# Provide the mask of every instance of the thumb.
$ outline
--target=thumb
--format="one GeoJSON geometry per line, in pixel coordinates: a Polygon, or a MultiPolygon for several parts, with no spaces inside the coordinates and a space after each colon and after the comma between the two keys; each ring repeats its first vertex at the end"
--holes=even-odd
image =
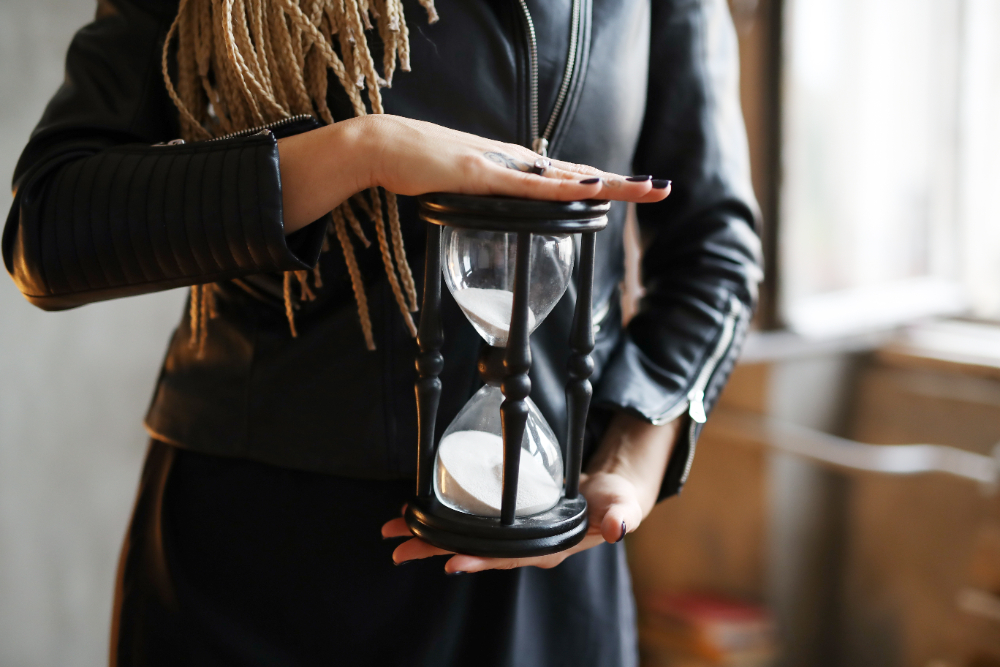
{"type": "Polygon", "coordinates": [[[636,529],[641,521],[642,517],[642,512],[638,502],[631,500],[614,503],[609,506],[601,523],[601,532],[605,541],[612,543],[621,541],[627,533],[636,529]]]}

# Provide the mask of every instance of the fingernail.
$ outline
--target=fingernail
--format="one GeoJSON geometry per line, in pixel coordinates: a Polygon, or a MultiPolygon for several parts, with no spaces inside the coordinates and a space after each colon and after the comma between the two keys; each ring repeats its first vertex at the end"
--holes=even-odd
{"type": "Polygon", "coordinates": [[[596,184],[600,182],[600,178],[596,177],[592,178],[590,178],[579,181],[580,184],[589,185],[596,184]]]}
{"type": "Polygon", "coordinates": [[[621,535],[617,541],[616,539],[616,543],[621,541],[625,538],[627,531],[627,529],[625,521],[623,519],[622,524],[622,530],[621,535]]]}
{"type": "Polygon", "coordinates": [[[459,575],[466,574],[466,572],[465,571],[461,571],[447,572],[446,570],[445,574],[449,576],[459,575]]]}
{"type": "Polygon", "coordinates": [[[408,503],[404,503],[401,508],[400,512],[401,516],[405,514],[408,507],[408,503]]]}
{"type": "Polygon", "coordinates": [[[631,176],[626,178],[625,180],[631,182],[644,182],[652,180],[652,175],[640,175],[638,176],[631,176]]]}
{"type": "Polygon", "coordinates": [[[651,179],[652,189],[665,189],[671,185],[671,181],[663,179],[651,179]]]}
{"type": "Polygon", "coordinates": [[[399,562],[395,562],[397,561],[393,560],[394,565],[398,567],[412,562],[414,562],[410,560],[406,560],[399,562]]]}

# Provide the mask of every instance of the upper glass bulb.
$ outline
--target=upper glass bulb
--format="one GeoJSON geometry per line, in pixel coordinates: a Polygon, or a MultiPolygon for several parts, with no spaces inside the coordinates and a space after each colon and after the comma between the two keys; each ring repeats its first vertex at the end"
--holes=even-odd
{"type": "MultiPolygon", "coordinates": [[[[506,347],[512,311],[516,255],[516,234],[445,227],[443,231],[444,262],[442,267],[446,283],[454,298],[475,328],[490,346],[506,347]]],[[[529,334],[542,322],[565,292],[571,277],[574,255],[574,245],[571,235],[533,235],[531,241],[532,262],[529,276],[528,323],[529,334]]]]}

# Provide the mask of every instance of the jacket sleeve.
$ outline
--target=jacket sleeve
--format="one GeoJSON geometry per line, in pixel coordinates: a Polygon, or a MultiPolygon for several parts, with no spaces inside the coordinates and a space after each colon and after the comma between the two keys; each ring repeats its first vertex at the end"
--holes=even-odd
{"type": "Polygon", "coordinates": [[[176,9],[176,2],[118,0],[113,6],[103,2],[97,19],[77,32],[67,53],[65,81],[51,100],[20,159],[14,174],[14,200],[2,236],[3,263],[28,301],[46,310],[60,310],[95,301],[233,278],[260,272],[304,269],[316,262],[322,241],[322,225],[311,225],[286,239],[283,231],[281,192],[276,138],[268,133],[237,139],[172,146],[155,146],[178,136],[175,110],[165,90],[159,66],[163,40],[176,9]]]}
{"type": "Polygon", "coordinates": [[[634,164],[635,172],[673,179],[672,193],[665,201],[636,207],[643,244],[642,276],[645,292],[638,314],[631,320],[595,390],[595,405],[626,411],[656,424],[684,417],[684,426],[670,459],[659,499],[678,493],[688,477],[700,428],[727,380],[743,341],[757,300],[757,285],[762,276],[760,243],[756,231],[757,210],[750,180],[747,144],[739,101],[737,40],[725,0],[653,1],[650,69],[646,116],[634,164]]]}

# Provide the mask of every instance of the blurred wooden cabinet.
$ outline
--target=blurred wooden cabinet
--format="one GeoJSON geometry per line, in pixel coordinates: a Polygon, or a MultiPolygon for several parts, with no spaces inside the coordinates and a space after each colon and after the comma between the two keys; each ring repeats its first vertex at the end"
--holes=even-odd
{"type": "Polygon", "coordinates": [[[984,332],[969,324],[924,325],[873,353],[846,354],[839,367],[850,371],[832,373],[835,364],[815,360],[797,361],[799,369],[789,374],[789,361],[740,365],[703,433],[688,485],[680,496],[658,506],[627,544],[638,598],[665,592],[705,591],[769,605],[778,617],[783,654],[776,664],[785,667],[1000,667],[1000,493],[964,479],[940,474],[896,476],[828,468],[769,450],[766,436],[738,428],[738,414],[790,420],[802,412],[825,413],[807,401],[778,412],[798,394],[828,405],[829,427],[802,421],[814,429],[831,429],[855,440],[877,445],[931,443],[990,455],[1000,439],[1000,332],[987,328],[985,347],[966,340],[984,332]],[[935,327],[952,339],[949,347],[933,335],[935,327]],[[801,469],[781,481],[782,466],[801,469]]]}
{"type": "MultiPolygon", "coordinates": [[[[1000,494],[945,475],[905,478],[865,475],[853,477],[848,518],[850,529],[845,562],[842,639],[843,665],[937,667],[1000,664],[1000,616],[989,619],[990,599],[1000,606],[1000,494]]],[[[852,432],[854,439],[877,444],[932,442],[990,455],[1000,441],[1000,333],[988,326],[960,323],[942,323],[916,328],[876,354],[859,378],[852,432]]]]}

